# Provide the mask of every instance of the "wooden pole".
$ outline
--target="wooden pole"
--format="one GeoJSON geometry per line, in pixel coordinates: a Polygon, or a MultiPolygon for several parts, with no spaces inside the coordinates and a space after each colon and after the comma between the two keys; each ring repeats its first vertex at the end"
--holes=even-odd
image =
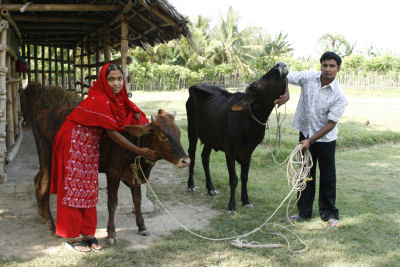
{"type": "Polygon", "coordinates": [[[67,80],[68,84],[68,89],[70,90],[72,89],[71,84],[71,62],[70,55],[71,51],[68,47],[67,52],[68,70],[67,80]]]}
{"type": "MultiPolygon", "coordinates": [[[[42,12],[54,11],[65,12],[77,12],[84,11],[88,12],[105,11],[117,11],[123,8],[119,5],[107,5],[85,4],[32,4],[26,8],[24,12],[33,12],[31,11],[42,12]]],[[[2,4],[1,7],[10,11],[16,11],[20,12],[20,10],[25,4],[2,4]]]]}
{"type": "MultiPolygon", "coordinates": [[[[120,50],[121,56],[121,67],[124,75],[125,81],[127,81],[128,73],[127,57],[128,55],[128,25],[125,14],[121,13],[121,46],[120,50]]],[[[126,84],[127,90],[129,90],[129,88],[128,84],[126,84]]]]}
{"type": "Polygon", "coordinates": [[[27,55],[28,71],[28,83],[32,82],[31,81],[31,55],[30,50],[31,52],[31,47],[29,43],[27,46],[27,55]]]}
{"type": "MultiPolygon", "coordinates": [[[[7,89],[6,95],[7,99],[6,106],[6,120],[7,124],[6,126],[7,144],[7,148],[10,150],[15,141],[14,134],[14,124],[13,115],[12,96],[12,92],[11,83],[7,83],[6,86],[6,91],[7,89]]],[[[6,60],[6,61],[8,72],[8,73],[9,78],[11,74],[11,58],[8,54],[6,60]]]]}
{"type": "Polygon", "coordinates": [[[103,28],[104,30],[103,47],[104,57],[104,61],[106,61],[106,62],[111,60],[111,48],[110,31],[110,25],[108,24],[104,24],[103,28]]]}
{"type": "MultiPolygon", "coordinates": [[[[87,58],[88,64],[91,65],[92,63],[92,59],[93,55],[91,49],[91,44],[89,39],[87,42],[87,49],[88,53],[87,58]]],[[[89,87],[91,86],[92,78],[92,69],[90,66],[88,69],[88,83],[89,87]]]]}
{"type": "Polygon", "coordinates": [[[42,84],[45,85],[46,85],[45,68],[45,46],[42,45],[41,48],[41,56],[42,60],[41,61],[42,65],[41,68],[42,84]]]}
{"type": "MultiPolygon", "coordinates": [[[[19,118],[18,114],[19,110],[19,103],[18,88],[20,83],[19,82],[17,83],[13,83],[11,84],[12,104],[13,113],[14,131],[14,138],[17,138],[19,134],[19,118]]],[[[12,59],[11,62],[11,79],[13,79],[17,78],[16,65],[16,59],[12,59]]],[[[13,35],[13,38],[11,44],[12,47],[15,47],[15,35],[13,35]]]]}
{"type": "Polygon", "coordinates": [[[64,48],[60,47],[60,53],[61,61],[60,59],[61,65],[61,84],[64,89],[65,87],[65,78],[64,61],[64,48]]]}
{"type": "Polygon", "coordinates": [[[73,50],[73,82],[74,90],[77,94],[78,93],[77,90],[76,82],[78,81],[77,64],[77,47],[75,46],[73,50]]]}
{"type": "Polygon", "coordinates": [[[57,48],[58,47],[54,46],[55,62],[55,85],[57,86],[59,85],[58,74],[59,74],[58,71],[58,57],[57,48]]]}
{"type": "Polygon", "coordinates": [[[48,73],[48,80],[49,80],[48,84],[51,85],[52,85],[52,50],[51,52],[52,48],[51,46],[48,46],[48,70],[49,68],[48,73]]]}
{"type": "Polygon", "coordinates": [[[100,50],[100,43],[99,45],[100,40],[98,38],[98,41],[96,43],[96,60],[95,58],[96,62],[96,77],[100,76],[99,75],[101,66],[99,65],[100,59],[100,53],[99,48],[100,50]]]}
{"type": "MultiPolygon", "coordinates": [[[[24,43],[22,43],[21,48],[21,54],[23,59],[25,59],[25,54],[26,44],[24,43]]],[[[26,75],[24,72],[22,75],[25,80],[26,75]]]]}
{"type": "Polygon", "coordinates": [[[35,81],[38,82],[39,82],[38,75],[39,77],[38,68],[38,64],[37,49],[37,45],[34,45],[34,61],[35,77],[35,81]]]}
{"type": "MultiPolygon", "coordinates": [[[[19,136],[19,111],[20,107],[18,89],[20,82],[16,83],[12,83],[11,88],[12,86],[12,106],[13,112],[14,130],[15,138],[19,136]]],[[[12,59],[11,66],[11,77],[13,78],[17,78],[16,65],[16,61],[12,59]]]]}
{"type": "Polygon", "coordinates": [[[81,60],[81,94],[82,100],[84,97],[84,87],[83,89],[85,81],[84,77],[85,75],[85,70],[83,64],[84,66],[84,42],[82,39],[81,45],[81,49],[80,53],[81,52],[80,56],[81,60]]]}
{"type": "MultiPolygon", "coordinates": [[[[6,144],[5,140],[6,136],[6,99],[7,101],[6,94],[7,93],[6,86],[6,75],[7,71],[6,60],[6,49],[2,49],[4,50],[0,50],[0,183],[4,182],[7,178],[5,167],[5,160],[6,144]]],[[[1,44],[3,47],[7,47],[7,36],[8,22],[4,20],[0,20],[1,44]]]]}

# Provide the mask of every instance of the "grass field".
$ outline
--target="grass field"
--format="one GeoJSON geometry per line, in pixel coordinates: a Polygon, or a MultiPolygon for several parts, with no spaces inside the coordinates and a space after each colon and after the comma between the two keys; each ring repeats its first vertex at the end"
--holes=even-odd
{"type": "MultiPolygon", "coordinates": [[[[398,237],[400,230],[400,152],[400,92],[392,91],[368,91],[352,90],[347,92],[350,103],[339,125],[337,160],[337,206],[340,210],[341,227],[335,230],[323,226],[318,216],[318,210],[316,204],[313,211],[314,217],[310,222],[302,223],[299,228],[290,227],[307,245],[309,249],[300,253],[293,252],[305,247],[288,232],[277,226],[269,225],[261,231],[249,237],[249,241],[255,240],[264,243],[282,243],[284,248],[276,249],[241,249],[231,246],[230,242],[213,242],[200,239],[180,230],[155,243],[151,248],[144,250],[125,250],[126,242],[120,242],[116,246],[97,253],[81,255],[70,253],[54,256],[45,256],[30,260],[12,259],[0,259],[0,266],[378,266],[399,266],[400,258],[400,241],[398,237]],[[275,233],[282,233],[290,240],[290,247],[279,235],[275,233]]],[[[264,222],[277,207],[289,191],[286,180],[286,169],[273,163],[271,152],[274,147],[276,124],[276,116],[273,112],[270,117],[269,130],[264,141],[254,152],[249,178],[248,188],[250,200],[255,204],[255,209],[244,209],[240,207],[240,194],[237,194],[238,210],[235,215],[223,214],[214,218],[206,231],[200,233],[215,238],[236,235],[250,231],[264,222]]],[[[157,93],[135,92],[133,97],[135,102],[148,114],[156,114],[158,108],[162,108],[169,112],[176,112],[177,123],[182,128],[182,142],[187,149],[187,138],[185,114],[186,91],[157,93]]],[[[214,209],[226,210],[229,195],[228,176],[223,153],[213,152],[211,156],[211,173],[215,186],[220,193],[216,198],[209,197],[214,209]]],[[[297,143],[298,133],[290,127],[299,94],[298,89],[292,88],[282,132],[282,144],[277,159],[282,160],[293,150],[297,143]]],[[[199,190],[204,190],[204,177],[201,164],[197,164],[195,171],[195,182],[199,190]]],[[[270,221],[286,227],[286,205],[270,221]]],[[[175,198],[162,193],[162,188],[153,187],[160,191],[162,199],[175,198]]],[[[294,213],[295,209],[292,203],[289,213],[294,213]]],[[[284,114],[284,108],[280,108],[281,118],[284,114]]],[[[197,149],[199,160],[201,148],[197,149]]],[[[191,197],[187,192],[184,198],[191,197]]],[[[183,182],[180,187],[186,186],[183,182]]]]}

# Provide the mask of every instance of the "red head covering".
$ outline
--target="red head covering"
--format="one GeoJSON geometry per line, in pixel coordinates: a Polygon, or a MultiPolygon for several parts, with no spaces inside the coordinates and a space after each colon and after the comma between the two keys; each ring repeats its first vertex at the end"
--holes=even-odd
{"type": "Polygon", "coordinates": [[[103,66],[101,70],[97,81],[93,83],[88,92],[88,97],[77,106],[67,118],[69,120],[74,121],[82,125],[89,126],[98,126],[107,129],[122,131],[125,125],[135,125],[148,123],[146,116],[133,102],[129,100],[125,84],[125,79],[124,81],[122,90],[116,95],[112,92],[107,80],[106,71],[110,63],[103,66]],[[134,113],[140,114],[140,122],[135,118],[134,113]]]}

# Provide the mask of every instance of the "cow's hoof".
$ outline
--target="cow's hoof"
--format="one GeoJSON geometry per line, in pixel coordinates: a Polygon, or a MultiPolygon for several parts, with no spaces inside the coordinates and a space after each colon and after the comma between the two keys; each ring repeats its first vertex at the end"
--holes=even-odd
{"type": "Polygon", "coordinates": [[[150,234],[151,233],[146,230],[142,230],[137,232],[139,233],[139,234],[143,236],[149,236],[150,234]]]}
{"type": "Polygon", "coordinates": [[[252,203],[248,203],[248,204],[243,205],[243,208],[254,208],[254,205],[252,203]]]}
{"type": "Polygon", "coordinates": [[[208,190],[207,194],[211,196],[216,196],[218,193],[218,191],[214,190],[208,190]]]}
{"type": "Polygon", "coordinates": [[[107,243],[112,246],[116,244],[117,242],[117,238],[107,237],[106,240],[107,243]]]}
{"type": "Polygon", "coordinates": [[[235,215],[236,214],[236,210],[227,210],[227,214],[230,215],[235,215]]]}
{"type": "Polygon", "coordinates": [[[188,186],[187,191],[192,193],[196,191],[195,187],[189,187],[188,186]]]}

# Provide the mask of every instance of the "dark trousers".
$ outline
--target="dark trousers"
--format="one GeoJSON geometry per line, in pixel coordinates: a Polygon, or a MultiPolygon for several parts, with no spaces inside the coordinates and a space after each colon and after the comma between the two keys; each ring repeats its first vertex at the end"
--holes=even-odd
{"type": "MultiPolygon", "coordinates": [[[[315,196],[316,178],[316,166],[319,165],[320,175],[319,196],[318,203],[320,216],[322,220],[326,221],[331,218],[338,219],[339,213],[338,209],[335,207],[336,195],[336,180],[335,157],[336,140],[331,142],[316,142],[310,146],[310,151],[312,156],[313,164],[309,177],[313,177],[311,181],[307,181],[307,185],[304,191],[298,194],[300,197],[297,203],[299,214],[302,218],[311,218],[312,214],[312,208],[315,196]]],[[[300,131],[300,141],[306,138],[300,131]]]]}

